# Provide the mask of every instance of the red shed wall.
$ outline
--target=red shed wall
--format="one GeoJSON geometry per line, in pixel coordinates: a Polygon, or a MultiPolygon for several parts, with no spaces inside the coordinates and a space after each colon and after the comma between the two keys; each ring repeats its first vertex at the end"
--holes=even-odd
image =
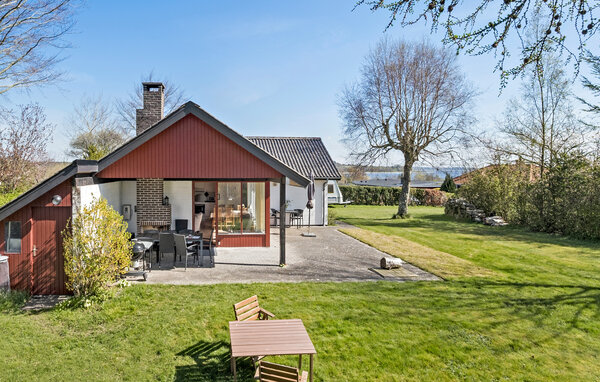
{"type": "MultiPolygon", "coordinates": [[[[43,195],[31,203],[0,222],[0,254],[8,256],[11,282],[11,289],[32,291],[33,270],[32,253],[33,229],[34,223],[32,219],[32,207],[43,207],[48,208],[48,216],[52,217],[60,224],[64,226],[71,215],[70,213],[65,213],[65,209],[60,207],[71,207],[72,184],[69,179],[43,195]],[[5,229],[4,223],[8,221],[21,221],[22,236],[21,253],[6,253],[5,229]],[[51,202],[53,195],[59,195],[63,198],[59,206],[54,206],[51,202]]],[[[57,279],[64,280],[64,270],[61,265],[57,270],[52,270],[51,275],[57,279]]],[[[44,252],[45,248],[40,248],[44,252]]]]}
{"type": "Polygon", "coordinates": [[[278,178],[282,175],[246,150],[198,118],[192,115],[188,115],[105,169],[97,175],[102,178],[160,178],[167,179],[171,178],[190,179],[263,179],[278,178]]]}

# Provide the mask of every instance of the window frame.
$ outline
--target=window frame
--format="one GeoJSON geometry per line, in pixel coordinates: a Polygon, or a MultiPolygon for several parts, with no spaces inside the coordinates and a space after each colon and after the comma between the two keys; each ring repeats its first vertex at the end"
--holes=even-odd
{"type": "MultiPolygon", "coordinates": [[[[20,221],[6,221],[5,224],[4,238],[5,240],[5,253],[10,254],[20,254],[22,251],[22,225],[20,221]],[[10,235],[12,230],[12,224],[18,224],[19,240],[19,249],[17,250],[12,249],[9,244],[11,239],[10,235]]],[[[17,239],[16,237],[12,239],[17,239]]]]}
{"type": "MultiPolygon", "coordinates": [[[[223,236],[229,236],[242,235],[246,236],[255,235],[266,235],[267,231],[266,226],[269,223],[265,221],[263,223],[265,226],[262,232],[258,232],[252,231],[248,232],[244,230],[243,219],[240,212],[240,232],[227,232],[223,231],[219,228],[220,220],[220,216],[219,212],[220,208],[221,193],[219,190],[219,185],[226,183],[236,183],[240,184],[240,205],[244,204],[243,203],[244,185],[251,183],[258,183],[263,185],[262,190],[262,195],[265,207],[266,205],[266,187],[271,183],[259,181],[253,181],[249,180],[247,181],[219,181],[217,184],[216,191],[217,195],[216,208],[218,214],[217,219],[217,224],[216,224],[218,235],[223,236]]],[[[264,220],[268,215],[265,210],[263,218],[264,220]]]]}

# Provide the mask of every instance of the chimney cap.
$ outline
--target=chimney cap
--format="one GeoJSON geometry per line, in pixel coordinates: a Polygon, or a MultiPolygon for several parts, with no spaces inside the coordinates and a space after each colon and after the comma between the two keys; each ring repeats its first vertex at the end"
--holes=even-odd
{"type": "Polygon", "coordinates": [[[162,90],[164,90],[164,84],[161,82],[142,82],[143,87],[146,91],[153,88],[158,88],[162,90]]]}

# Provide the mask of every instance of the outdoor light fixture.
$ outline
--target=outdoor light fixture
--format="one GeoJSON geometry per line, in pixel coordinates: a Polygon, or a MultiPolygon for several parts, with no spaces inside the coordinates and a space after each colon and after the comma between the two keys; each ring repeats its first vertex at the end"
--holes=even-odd
{"type": "Polygon", "coordinates": [[[62,197],[59,195],[54,195],[52,198],[52,204],[55,205],[55,206],[60,204],[62,200],[62,197]]]}
{"type": "Polygon", "coordinates": [[[166,206],[167,205],[169,205],[169,200],[168,196],[165,196],[163,199],[163,200],[162,204],[166,206]]]}

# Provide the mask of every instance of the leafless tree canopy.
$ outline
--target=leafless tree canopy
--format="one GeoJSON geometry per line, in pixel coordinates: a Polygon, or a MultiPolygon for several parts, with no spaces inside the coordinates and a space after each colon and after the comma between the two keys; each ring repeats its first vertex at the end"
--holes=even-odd
{"type": "Polygon", "coordinates": [[[418,43],[384,40],[367,55],[360,81],[344,90],[340,102],[342,119],[345,123],[344,136],[359,163],[369,164],[393,151],[400,151],[404,157],[403,199],[400,203],[399,214],[403,216],[406,212],[412,166],[424,155],[445,153],[451,151],[453,139],[471,123],[472,119],[468,114],[470,103],[475,94],[456,64],[456,57],[447,51],[425,42],[418,43]]]}
{"type": "MultiPolygon", "coordinates": [[[[142,76],[141,80],[135,83],[130,94],[125,98],[117,100],[115,104],[116,111],[119,116],[122,123],[126,128],[133,132],[136,130],[136,109],[142,108],[143,104],[143,90],[140,82],[149,82],[156,81],[152,72],[147,75],[142,76]]],[[[165,114],[168,114],[186,102],[186,96],[183,90],[169,80],[164,80],[163,83],[165,87],[165,114]]]]}
{"type": "Polygon", "coordinates": [[[1,0],[0,5],[0,95],[15,87],[26,87],[36,84],[47,83],[57,79],[61,73],[55,70],[55,66],[59,60],[58,54],[60,49],[66,47],[63,38],[73,25],[74,0],[1,0]]]}
{"type": "Polygon", "coordinates": [[[0,189],[3,193],[26,189],[32,185],[42,180],[45,172],[45,165],[47,161],[47,147],[54,127],[46,121],[46,116],[43,109],[38,104],[20,105],[17,110],[2,110],[1,114],[0,145],[0,189]]]}
{"type": "Polygon", "coordinates": [[[571,152],[582,148],[588,128],[576,119],[571,101],[572,97],[569,79],[565,72],[563,63],[548,52],[536,65],[527,71],[520,98],[510,100],[505,112],[501,127],[501,131],[509,137],[508,144],[497,148],[502,153],[512,155],[514,160],[518,157],[539,166],[543,176],[545,168],[551,167],[558,154],[571,152]]]}
{"type": "Polygon", "coordinates": [[[397,21],[403,26],[430,21],[433,32],[440,27],[445,31],[444,42],[454,46],[459,51],[464,51],[468,54],[478,55],[492,51],[497,54],[498,59],[496,69],[500,71],[503,83],[510,77],[521,73],[525,67],[538,60],[541,54],[549,49],[556,51],[565,51],[580,64],[586,44],[599,29],[596,12],[600,4],[597,0],[482,0],[472,1],[450,0],[397,0],[393,1],[375,0],[358,0],[357,5],[367,4],[373,11],[381,9],[391,12],[388,28],[397,21]],[[539,15],[544,15],[540,22],[544,28],[538,39],[530,41],[524,38],[523,31],[531,21],[537,19],[539,15]],[[520,41],[521,47],[510,46],[515,41],[520,41]],[[508,60],[511,54],[516,58],[509,64],[508,60]],[[576,36],[567,41],[567,35],[576,36]]]}
{"type": "Polygon", "coordinates": [[[72,157],[82,159],[98,159],[111,152],[125,141],[128,136],[126,129],[116,120],[111,106],[103,100],[102,96],[84,97],[80,104],[75,107],[73,112],[68,121],[71,137],[70,148],[67,154],[72,157]]]}

